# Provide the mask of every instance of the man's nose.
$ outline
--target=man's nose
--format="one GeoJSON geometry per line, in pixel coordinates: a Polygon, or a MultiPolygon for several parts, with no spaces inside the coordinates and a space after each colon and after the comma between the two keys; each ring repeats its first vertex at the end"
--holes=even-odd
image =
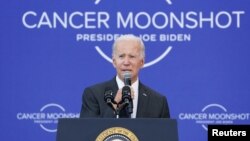
{"type": "Polygon", "coordinates": [[[125,65],[129,65],[130,63],[130,58],[129,57],[125,57],[124,62],[125,65]]]}

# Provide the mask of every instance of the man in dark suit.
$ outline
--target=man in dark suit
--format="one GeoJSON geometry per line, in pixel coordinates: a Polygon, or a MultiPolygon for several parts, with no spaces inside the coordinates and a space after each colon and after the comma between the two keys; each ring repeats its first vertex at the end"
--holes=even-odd
{"type": "Polygon", "coordinates": [[[130,86],[133,104],[133,111],[131,115],[128,112],[126,108],[122,108],[118,114],[121,118],[125,117],[138,118],[170,118],[170,114],[168,104],[166,97],[162,95],[150,88],[146,86],[140,82],[138,77],[140,69],[143,67],[145,58],[145,49],[144,44],[140,38],[130,34],[128,35],[124,35],[116,39],[113,45],[112,55],[113,65],[116,69],[117,75],[111,80],[104,82],[85,88],[82,99],[82,104],[80,116],[81,118],[86,117],[99,117],[112,118],[117,116],[117,113],[113,111],[117,108],[117,104],[108,105],[104,100],[104,94],[107,89],[111,90],[115,93],[114,100],[115,103],[121,103],[122,99],[122,88],[124,88],[124,74],[128,71],[131,75],[131,86],[130,86]]]}

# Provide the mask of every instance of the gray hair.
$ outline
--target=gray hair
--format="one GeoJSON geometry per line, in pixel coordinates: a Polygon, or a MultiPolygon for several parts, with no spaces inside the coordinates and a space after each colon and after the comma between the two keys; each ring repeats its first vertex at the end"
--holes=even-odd
{"type": "Polygon", "coordinates": [[[141,50],[140,54],[143,60],[144,58],[145,60],[145,47],[143,42],[141,38],[136,36],[132,34],[127,34],[123,35],[117,38],[114,42],[112,48],[112,56],[113,58],[116,52],[117,43],[121,41],[128,40],[133,40],[138,42],[140,47],[140,52],[141,50]]]}

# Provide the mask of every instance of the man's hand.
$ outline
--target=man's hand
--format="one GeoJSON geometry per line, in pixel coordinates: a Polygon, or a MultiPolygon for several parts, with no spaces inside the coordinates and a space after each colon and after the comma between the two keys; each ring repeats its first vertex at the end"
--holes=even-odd
{"type": "MultiPolygon", "coordinates": [[[[117,92],[115,97],[114,100],[116,102],[117,104],[116,104],[112,104],[115,109],[117,108],[117,105],[118,104],[119,104],[122,100],[122,89],[119,89],[117,92]]],[[[131,94],[131,98],[134,99],[134,91],[132,87],[130,85],[131,94]]]]}

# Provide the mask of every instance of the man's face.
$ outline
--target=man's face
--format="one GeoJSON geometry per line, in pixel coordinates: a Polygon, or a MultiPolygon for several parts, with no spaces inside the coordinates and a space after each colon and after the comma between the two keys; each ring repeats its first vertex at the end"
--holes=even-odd
{"type": "Polygon", "coordinates": [[[139,71],[142,66],[143,68],[144,62],[144,60],[142,56],[141,57],[141,52],[140,47],[138,42],[133,40],[124,40],[126,41],[121,41],[117,43],[117,45],[115,53],[113,57],[113,64],[116,69],[118,75],[121,80],[123,80],[123,75],[126,71],[130,71],[131,72],[132,82],[133,83],[136,79],[138,76],[139,71]]]}

